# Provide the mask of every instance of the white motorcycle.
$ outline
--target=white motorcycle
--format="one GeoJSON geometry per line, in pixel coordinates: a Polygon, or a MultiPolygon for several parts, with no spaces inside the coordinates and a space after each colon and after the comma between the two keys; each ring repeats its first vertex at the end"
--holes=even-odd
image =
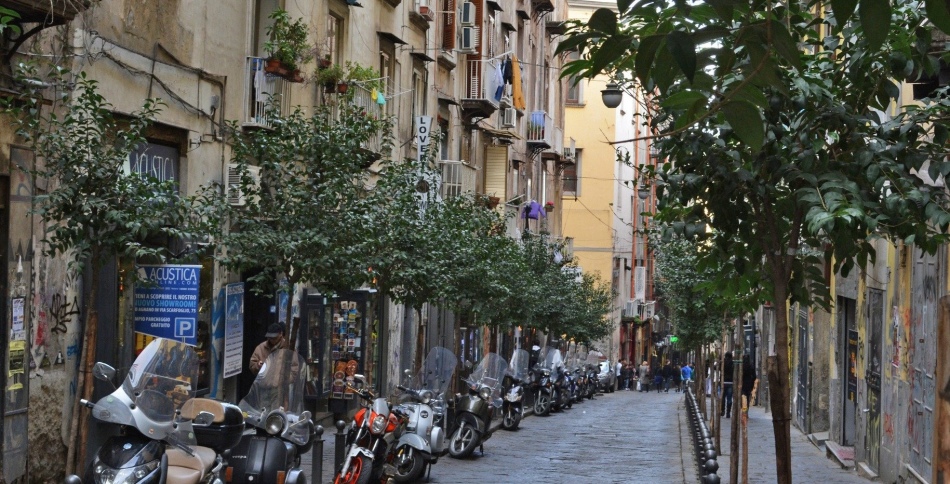
{"type": "MultiPolygon", "coordinates": [[[[447,450],[444,428],[445,410],[445,400],[444,393],[450,384],[457,363],[454,353],[446,348],[436,347],[431,349],[417,376],[398,388],[402,392],[399,396],[403,402],[395,407],[408,418],[406,430],[397,443],[393,465],[397,468],[394,477],[396,482],[405,483],[418,481],[425,471],[426,467],[436,463],[447,450]]],[[[406,369],[407,376],[411,373],[406,369]]]]}

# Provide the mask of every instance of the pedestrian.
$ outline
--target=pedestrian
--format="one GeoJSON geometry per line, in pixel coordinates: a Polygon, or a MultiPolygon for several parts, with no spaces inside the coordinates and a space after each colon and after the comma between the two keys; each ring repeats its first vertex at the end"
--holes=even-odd
{"type": "Polygon", "coordinates": [[[692,380],[692,369],[691,364],[687,364],[682,367],[681,373],[683,384],[687,387],[689,386],[692,380]]]}
{"type": "Polygon", "coordinates": [[[266,340],[258,345],[252,353],[249,364],[249,368],[255,375],[259,372],[263,364],[271,353],[278,349],[282,349],[287,347],[287,343],[284,337],[284,332],[280,324],[274,323],[269,326],[265,336],[266,340]]]}
{"type": "Polygon", "coordinates": [[[672,383],[674,369],[671,362],[668,361],[663,367],[662,371],[664,391],[668,393],[670,387],[672,383]]]}
{"type": "Polygon", "coordinates": [[[614,389],[620,389],[620,385],[622,374],[623,364],[619,359],[615,366],[615,378],[614,389]]]}
{"type": "Polygon", "coordinates": [[[631,376],[633,372],[633,369],[629,360],[625,360],[623,366],[622,373],[621,377],[623,382],[622,390],[631,390],[631,376]]]}
{"type": "Polygon", "coordinates": [[[724,356],[724,360],[722,372],[722,404],[720,410],[720,417],[725,416],[725,418],[730,418],[733,401],[733,380],[734,366],[732,352],[726,352],[724,356]]]}
{"type": "Polygon", "coordinates": [[[680,392],[682,383],[682,367],[678,364],[673,367],[672,378],[673,384],[676,392],[680,392]]]}
{"type": "Polygon", "coordinates": [[[758,381],[754,365],[753,366],[749,355],[743,355],[742,372],[742,382],[741,393],[745,399],[746,404],[750,407],[754,405],[752,397],[758,381]]]}
{"type": "Polygon", "coordinates": [[[657,393],[663,392],[665,378],[663,376],[663,367],[654,372],[655,374],[653,381],[654,386],[656,387],[657,393]]]}
{"type": "Polygon", "coordinates": [[[639,367],[638,379],[639,391],[649,391],[649,365],[645,359],[639,367]]]}

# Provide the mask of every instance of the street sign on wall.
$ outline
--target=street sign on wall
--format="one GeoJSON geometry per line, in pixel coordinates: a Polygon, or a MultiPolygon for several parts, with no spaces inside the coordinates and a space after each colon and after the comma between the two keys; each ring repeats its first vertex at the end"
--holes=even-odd
{"type": "Polygon", "coordinates": [[[181,265],[167,264],[165,265],[141,265],[137,267],[138,279],[135,285],[134,310],[134,321],[135,331],[153,336],[179,341],[192,346],[197,346],[197,322],[201,265],[181,265]]]}
{"type": "Polygon", "coordinates": [[[233,283],[226,286],[225,310],[225,340],[223,369],[225,378],[241,373],[243,365],[244,307],[244,283],[233,283]]]}

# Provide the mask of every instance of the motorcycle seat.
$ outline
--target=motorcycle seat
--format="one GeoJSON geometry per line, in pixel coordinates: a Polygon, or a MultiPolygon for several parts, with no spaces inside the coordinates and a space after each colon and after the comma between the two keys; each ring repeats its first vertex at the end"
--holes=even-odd
{"type": "Polygon", "coordinates": [[[217,424],[224,422],[226,413],[225,407],[223,403],[215,400],[204,398],[193,398],[184,402],[181,408],[181,414],[183,418],[191,420],[195,419],[200,412],[205,411],[213,414],[214,418],[213,422],[217,424]]]}
{"type": "Polygon", "coordinates": [[[184,451],[178,448],[170,447],[165,451],[168,458],[168,484],[193,484],[197,483],[211,470],[215,463],[217,455],[215,451],[209,448],[200,446],[191,447],[194,452],[193,456],[189,455],[184,451]]]}

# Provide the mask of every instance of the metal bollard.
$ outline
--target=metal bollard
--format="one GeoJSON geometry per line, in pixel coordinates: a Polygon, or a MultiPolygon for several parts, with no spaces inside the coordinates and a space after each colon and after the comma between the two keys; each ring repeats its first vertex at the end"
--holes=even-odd
{"type": "Polygon", "coordinates": [[[335,435],[335,447],[334,470],[335,474],[342,466],[344,458],[346,435],[344,431],[346,424],[343,420],[339,420],[334,424],[337,428],[337,432],[335,435]]]}
{"type": "Polygon", "coordinates": [[[318,424],[314,430],[314,441],[311,448],[311,482],[316,483],[323,482],[322,476],[323,462],[323,452],[324,444],[323,437],[324,428],[318,424]]]}

